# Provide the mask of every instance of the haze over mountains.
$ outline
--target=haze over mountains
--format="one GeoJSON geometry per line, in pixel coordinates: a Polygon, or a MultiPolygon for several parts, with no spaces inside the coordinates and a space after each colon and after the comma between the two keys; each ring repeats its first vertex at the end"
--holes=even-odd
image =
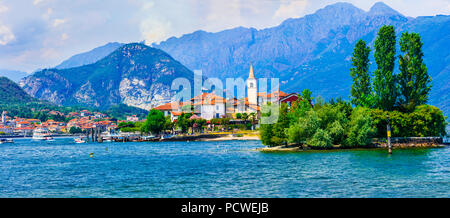
{"type": "MultiPolygon", "coordinates": [[[[247,77],[250,63],[254,65],[256,78],[271,77],[280,78],[280,88],[287,92],[297,92],[307,88],[313,91],[313,95],[319,95],[325,98],[338,97],[349,98],[351,79],[349,72],[354,44],[361,38],[372,46],[379,28],[383,25],[394,25],[398,36],[405,31],[420,33],[424,45],[425,62],[433,79],[433,86],[429,103],[440,107],[448,115],[450,111],[449,95],[450,91],[449,79],[450,75],[450,16],[446,15],[413,18],[404,16],[383,3],[377,3],[368,11],[364,11],[348,3],[335,3],[302,18],[288,19],[278,26],[261,30],[241,27],[214,33],[198,31],[178,38],[174,37],[153,46],[167,52],[172,58],[170,62],[178,63],[176,69],[183,69],[182,73],[174,72],[166,79],[174,79],[174,75],[182,75],[200,68],[205,76],[223,79],[230,77],[247,77]]],[[[48,78],[56,78],[60,75],[67,75],[71,72],[95,72],[98,77],[118,74],[117,69],[105,68],[104,64],[95,63],[119,45],[114,43],[103,46],[88,53],[77,55],[61,64],[56,68],[68,68],[92,63],[96,64],[65,70],[44,70],[21,82],[26,91],[36,97],[43,98],[59,103],[68,104],[86,102],[93,105],[113,104],[125,100],[117,96],[121,85],[117,85],[121,77],[111,78],[110,82],[117,84],[109,88],[111,96],[103,95],[104,100],[93,101],[89,98],[75,97],[81,86],[69,87],[63,93],[54,85],[47,86],[44,91],[32,88],[38,81],[29,78],[41,78],[40,83],[48,78]],[[67,94],[73,97],[63,97],[67,94]]],[[[130,105],[142,105],[135,102],[142,96],[135,94],[130,105]]],[[[372,50],[371,57],[372,61],[371,70],[376,68],[372,50]]],[[[121,64],[110,62],[110,66],[120,67],[121,64]]],[[[76,78],[85,81],[80,74],[76,78]]],[[[154,71],[153,76],[163,72],[154,71]]],[[[139,73],[135,69],[132,73],[139,73]]],[[[398,62],[395,69],[398,70],[398,62]]]]}
{"type": "Polygon", "coordinates": [[[90,64],[94,63],[110,54],[114,51],[125,44],[121,43],[115,42],[112,42],[105,45],[96,48],[90,51],[82,53],[75,55],[64,61],[62,63],[55,67],[55,68],[60,69],[64,69],[76,67],[90,64]]]}
{"type": "Polygon", "coordinates": [[[28,74],[25,72],[14,70],[4,69],[0,69],[0,76],[3,76],[8,78],[13,81],[17,83],[18,82],[23,78],[27,76],[28,74]]]}

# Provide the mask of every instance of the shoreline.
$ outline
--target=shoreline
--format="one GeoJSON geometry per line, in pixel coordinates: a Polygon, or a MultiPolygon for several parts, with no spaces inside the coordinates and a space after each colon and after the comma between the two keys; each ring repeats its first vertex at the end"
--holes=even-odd
{"type": "Polygon", "coordinates": [[[234,140],[239,141],[247,141],[256,140],[260,140],[259,136],[244,136],[246,135],[239,137],[231,135],[227,135],[229,136],[224,136],[216,138],[206,138],[198,140],[200,141],[230,141],[234,140]]]}
{"type": "MultiPolygon", "coordinates": [[[[298,152],[319,151],[340,151],[360,149],[369,150],[380,150],[387,149],[387,147],[381,146],[369,146],[363,147],[365,146],[353,147],[338,147],[336,146],[332,148],[316,148],[306,147],[304,148],[300,146],[290,147],[278,146],[274,146],[276,147],[266,147],[254,149],[256,151],[264,152],[268,153],[285,152],[287,153],[292,152],[298,152]]],[[[393,146],[394,151],[395,150],[408,149],[421,149],[440,148],[444,148],[450,146],[447,144],[433,144],[435,145],[417,146],[393,146]]]]}

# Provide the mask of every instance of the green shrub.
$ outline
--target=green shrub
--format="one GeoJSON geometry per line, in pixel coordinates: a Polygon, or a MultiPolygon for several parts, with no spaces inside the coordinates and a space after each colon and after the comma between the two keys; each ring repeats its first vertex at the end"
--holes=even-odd
{"type": "Polygon", "coordinates": [[[287,132],[288,134],[288,138],[289,142],[300,144],[305,142],[308,138],[314,135],[317,130],[320,126],[320,120],[316,113],[317,112],[310,110],[312,111],[307,111],[305,117],[300,117],[297,122],[290,126],[287,132]]]}
{"type": "Polygon", "coordinates": [[[320,129],[318,129],[313,136],[313,137],[307,140],[307,144],[311,146],[311,147],[324,148],[328,148],[332,147],[332,139],[328,133],[324,130],[320,129]]]}
{"type": "Polygon", "coordinates": [[[336,120],[335,122],[328,126],[327,131],[329,134],[332,140],[332,143],[335,145],[342,144],[345,138],[345,131],[340,122],[336,120]]]}
{"type": "Polygon", "coordinates": [[[375,137],[381,138],[385,138],[387,134],[387,115],[389,115],[390,124],[393,137],[419,137],[444,136],[446,135],[445,130],[446,123],[445,118],[441,110],[433,106],[427,105],[422,105],[416,107],[412,113],[407,113],[396,111],[391,111],[389,112],[378,109],[371,109],[371,115],[373,119],[373,124],[376,129],[376,133],[375,137]]]}
{"type": "Polygon", "coordinates": [[[371,144],[371,141],[375,133],[375,130],[372,125],[372,119],[370,115],[370,111],[365,108],[356,108],[350,117],[350,120],[347,132],[347,137],[345,141],[344,146],[349,147],[366,146],[371,144]]]}

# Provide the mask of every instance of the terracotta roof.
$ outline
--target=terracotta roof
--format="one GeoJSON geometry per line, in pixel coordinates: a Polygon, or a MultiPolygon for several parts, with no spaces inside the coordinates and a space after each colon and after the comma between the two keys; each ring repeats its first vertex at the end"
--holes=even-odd
{"type": "Polygon", "coordinates": [[[194,103],[193,105],[214,105],[220,103],[226,103],[226,99],[220,96],[218,96],[213,93],[202,93],[201,95],[195,96],[195,97],[191,99],[194,103]]]}
{"type": "Polygon", "coordinates": [[[34,128],[30,127],[21,127],[19,128],[14,129],[16,130],[31,130],[34,128]]]}
{"type": "Polygon", "coordinates": [[[260,106],[254,105],[248,105],[249,107],[257,111],[260,111],[260,106]]]}
{"type": "Polygon", "coordinates": [[[180,116],[182,113],[183,112],[173,111],[170,113],[174,116],[180,116]]]}
{"type": "Polygon", "coordinates": [[[179,108],[180,104],[181,103],[175,102],[169,102],[171,103],[167,103],[154,108],[153,109],[162,111],[166,111],[175,110],[179,108]],[[175,108],[172,108],[172,103],[176,104],[175,105],[175,108]]]}
{"type": "Polygon", "coordinates": [[[40,120],[38,119],[28,119],[25,121],[34,122],[40,122],[40,120]]]}
{"type": "Polygon", "coordinates": [[[285,93],[279,90],[277,91],[276,91],[268,95],[267,97],[271,98],[274,97],[279,97],[279,98],[287,96],[288,94],[285,93]]]}

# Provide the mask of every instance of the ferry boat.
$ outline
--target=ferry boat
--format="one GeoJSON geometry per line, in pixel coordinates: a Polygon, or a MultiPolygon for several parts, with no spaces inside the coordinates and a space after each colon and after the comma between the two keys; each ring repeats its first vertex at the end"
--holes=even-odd
{"type": "Polygon", "coordinates": [[[49,141],[53,140],[53,138],[48,130],[43,128],[36,128],[33,132],[32,140],[38,140],[49,141]]]}

